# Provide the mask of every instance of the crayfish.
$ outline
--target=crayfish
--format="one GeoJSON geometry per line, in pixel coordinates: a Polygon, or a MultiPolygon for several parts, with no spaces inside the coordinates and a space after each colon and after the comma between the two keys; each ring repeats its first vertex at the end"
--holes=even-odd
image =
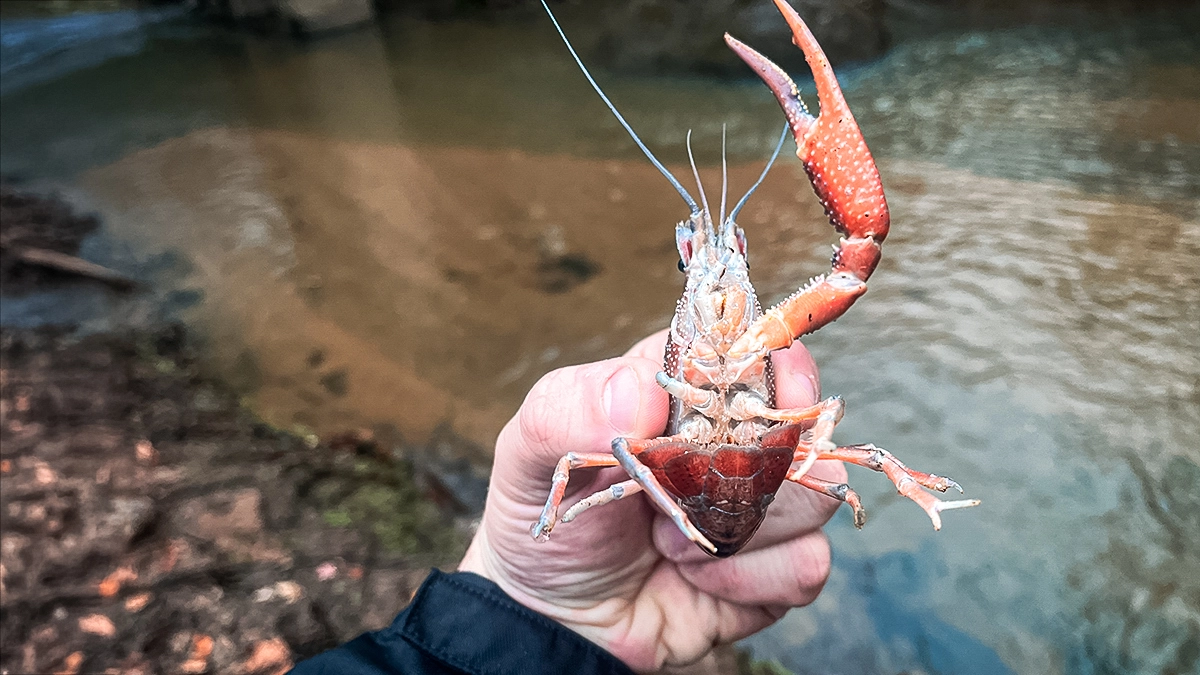
{"type": "Polygon", "coordinates": [[[949,478],[910,469],[888,451],[870,444],[839,446],[830,439],[844,412],[844,401],[835,395],[806,408],[776,408],[771,353],[839,318],[867,289],[865,282],[877,266],[891,220],[879,173],[825,54],[803,20],[785,0],[774,0],[813,72],[820,108],[818,116],[811,116],[791,78],[772,61],[726,33],[724,42],[764,80],[781,105],[787,120],[775,156],[790,129],[797,144],[797,154],[831,223],[842,236],[834,254],[830,272],[816,277],[773,308],[764,313],[749,279],[745,235],[734,219],[758,183],[725,216],[723,197],[719,220],[714,222],[701,186],[701,207],[644,145],[590,75],[551,13],[551,20],[589,82],[656,168],[672,183],[692,212],[676,228],[676,241],[686,285],[672,321],[658,384],[672,397],[666,435],[652,439],[618,438],[612,441],[611,453],[571,452],[558,461],[547,503],[531,531],[536,540],[546,540],[555,524],[571,469],[622,466],[631,478],[580,500],[561,515],[566,524],[588,509],[642,492],[670,517],[686,537],[717,558],[734,554],[748,542],[765,518],[766,509],[785,480],[849,504],[858,528],[866,522],[859,496],[849,487],[807,475],[817,459],[841,460],[884,473],[900,493],[920,505],[940,530],[940,511],[977,505],[979,500],[944,501],[923,490],[963,489],[949,478]]]}

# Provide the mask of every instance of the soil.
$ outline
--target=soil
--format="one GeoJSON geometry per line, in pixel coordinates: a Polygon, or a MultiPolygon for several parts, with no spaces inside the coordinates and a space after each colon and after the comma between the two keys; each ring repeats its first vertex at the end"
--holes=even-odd
{"type": "Polygon", "coordinates": [[[453,565],[466,541],[465,528],[444,527],[463,508],[449,500],[439,509],[410,462],[382,456],[374,439],[337,439],[339,450],[266,427],[238,405],[237,399],[198,377],[180,329],[166,329],[154,334],[75,337],[61,331],[6,331],[0,344],[0,512],[3,516],[0,669],[6,672],[279,672],[299,659],[391,622],[433,565],[453,565]]]}

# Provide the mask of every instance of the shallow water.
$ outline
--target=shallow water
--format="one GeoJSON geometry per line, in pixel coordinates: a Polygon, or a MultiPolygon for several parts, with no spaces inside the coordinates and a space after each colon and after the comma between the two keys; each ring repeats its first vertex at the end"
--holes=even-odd
{"type": "MultiPolygon", "coordinates": [[[[835,551],[834,575],[820,600],[745,643],[761,658],[775,658],[796,673],[1189,673],[1200,665],[1200,59],[1197,12],[1124,17],[1078,14],[1047,25],[913,36],[874,63],[839,69],[850,103],[881,166],[894,224],[870,292],[848,315],[806,341],[822,368],[823,388],[849,402],[839,440],[879,442],[910,464],[956,477],[984,506],[948,515],[940,533],[874,473],[850,469],[871,519],[861,533],[840,512],[829,529],[835,551]]],[[[8,92],[0,100],[0,170],[64,192],[105,215],[107,237],[91,242],[87,255],[153,281],[151,297],[77,309],[36,297],[5,306],[7,324],[36,320],[47,307],[95,326],[179,315],[206,336],[210,361],[268,420],[321,432],[387,423],[417,443],[445,424],[486,446],[536,378],[550,368],[610,356],[667,323],[680,284],[670,227],[684,209],[594,97],[544,24],[446,25],[399,22],[297,48],[170,23],[146,27],[142,50],[8,92]]],[[[600,75],[609,93],[664,160],[678,170],[684,130],[693,128],[706,182],[716,186],[720,124],[728,123],[734,192],[751,183],[778,132],[779,110],[757,83],[600,75]]],[[[827,266],[831,234],[793,159],[775,170],[743,214],[758,292],[772,302],[827,266]]]]}

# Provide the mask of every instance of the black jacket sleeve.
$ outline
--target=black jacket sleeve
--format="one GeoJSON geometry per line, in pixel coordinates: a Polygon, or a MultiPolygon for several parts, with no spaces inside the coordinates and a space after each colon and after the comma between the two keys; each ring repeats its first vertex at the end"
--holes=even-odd
{"type": "Polygon", "coordinates": [[[464,675],[560,675],[566,673],[581,675],[633,675],[630,669],[611,654],[562,625],[517,603],[492,582],[472,573],[445,574],[434,569],[409,604],[386,629],[363,635],[337,648],[301,662],[290,672],[294,675],[464,675]]]}

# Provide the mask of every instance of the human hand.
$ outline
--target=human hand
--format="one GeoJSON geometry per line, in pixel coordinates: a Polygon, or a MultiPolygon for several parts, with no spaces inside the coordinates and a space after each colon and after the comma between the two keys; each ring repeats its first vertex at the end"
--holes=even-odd
{"type": "MultiPolygon", "coordinates": [[[[813,601],[830,572],[830,548],[821,528],[841,502],[794,485],[782,486],[759,531],[740,553],[725,559],[713,559],[682,535],[673,522],[639,494],[586,511],[571,523],[559,523],[548,542],[538,543],[530,537],[530,526],[541,514],[556,463],[567,452],[606,452],[615,437],[651,438],[662,434],[668,417],[668,396],[655,382],[667,336],[664,330],[638,343],[624,357],[552,371],[536,383],[518,412],[499,434],[487,503],[479,529],[459,568],[491,579],[518,602],[556,620],[608,650],[637,671],[697,662],[717,644],[738,640],[771,625],[789,609],[813,601]]],[[[819,396],[816,368],[807,350],[799,343],[772,355],[780,407],[812,406],[819,396]]],[[[620,467],[573,470],[562,508],[628,477],[620,467]]],[[[809,473],[841,484],[847,477],[840,462],[820,461],[809,473]]]]}

